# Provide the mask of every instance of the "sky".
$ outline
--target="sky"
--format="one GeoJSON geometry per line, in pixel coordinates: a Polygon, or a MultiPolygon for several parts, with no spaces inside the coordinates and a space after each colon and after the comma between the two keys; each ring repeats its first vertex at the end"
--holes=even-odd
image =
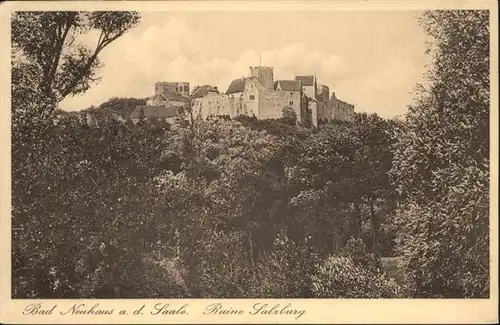
{"type": "MultiPolygon", "coordinates": [[[[176,81],[189,82],[191,86],[207,84],[218,86],[220,90],[225,91],[231,80],[249,75],[249,67],[261,64],[274,67],[274,80],[293,79],[295,75],[315,74],[319,84],[327,85],[337,98],[353,104],[357,112],[376,113],[385,117],[403,115],[413,100],[413,94],[416,84],[424,82],[423,76],[431,59],[425,53],[426,36],[418,23],[419,11],[356,11],[350,12],[320,11],[282,12],[219,12],[183,11],[179,12],[145,12],[139,25],[111,44],[101,52],[100,58],[104,65],[98,73],[102,79],[83,95],[67,98],[59,105],[65,110],[81,110],[93,105],[97,106],[112,97],[128,97],[143,98],[153,95],[155,81],[176,81]]],[[[91,45],[97,43],[97,35],[92,33],[82,37],[82,43],[91,45]]]]}

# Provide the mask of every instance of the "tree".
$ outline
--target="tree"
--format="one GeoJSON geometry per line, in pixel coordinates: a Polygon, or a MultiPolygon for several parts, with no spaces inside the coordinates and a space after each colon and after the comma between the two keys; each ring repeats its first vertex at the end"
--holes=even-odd
{"type": "Polygon", "coordinates": [[[141,107],[139,110],[138,116],[138,120],[141,122],[143,122],[145,119],[145,115],[144,108],[141,107]]]}
{"type": "Polygon", "coordinates": [[[306,235],[312,236],[319,247],[322,242],[325,250],[340,249],[351,236],[358,238],[362,237],[363,214],[365,210],[371,226],[370,247],[378,256],[379,248],[379,232],[383,219],[382,215],[390,216],[392,212],[392,199],[394,191],[389,181],[388,171],[390,170],[392,157],[391,149],[392,139],[390,135],[392,122],[381,118],[375,114],[356,114],[352,122],[335,122],[322,126],[318,133],[313,134],[301,143],[296,164],[290,167],[289,179],[296,191],[291,203],[297,206],[298,216],[306,216],[304,226],[298,228],[306,230],[306,235]]]}
{"type": "Polygon", "coordinates": [[[425,32],[434,39],[429,44],[428,53],[433,53],[433,64],[428,76],[429,88],[420,87],[416,104],[410,107],[406,119],[398,132],[391,175],[400,195],[401,213],[399,236],[400,249],[404,255],[406,264],[415,281],[417,296],[466,297],[487,297],[489,293],[489,82],[489,12],[476,10],[459,10],[455,11],[427,11],[420,20],[425,32]]]}
{"type": "Polygon", "coordinates": [[[125,118],[129,117],[129,116],[136,107],[137,106],[146,105],[146,99],[142,98],[141,99],[135,98],[120,98],[114,97],[99,105],[98,110],[106,110],[120,115],[125,118]]]}
{"type": "Polygon", "coordinates": [[[282,119],[283,123],[288,124],[293,126],[296,124],[297,120],[297,115],[293,108],[287,106],[282,109],[282,119]]]}
{"type": "MultiPolygon", "coordinates": [[[[154,178],[165,168],[169,167],[160,160],[163,150],[171,137],[167,129],[159,130],[146,125],[132,131],[120,122],[111,119],[104,120],[100,128],[90,129],[80,115],[85,116],[86,111],[61,117],[58,124],[50,128],[38,138],[33,139],[28,151],[17,145],[13,147],[12,194],[13,255],[12,272],[14,297],[134,297],[176,294],[167,290],[158,293],[159,287],[153,288],[148,292],[143,291],[142,285],[134,284],[142,267],[150,269],[142,263],[148,263],[153,251],[162,225],[171,223],[176,215],[167,209],[173,204],[173,211],[182,211],[174,205],[178,202],[185,203],[187,195],[179,190],[165,193],[165,198],[155,185],[154,178]]],[[[170,238],[174,231],[165,232],[165,237],[170,238]]],[[[162,272],[151,270],[160,276],[162,272]]]]}
{"type": "Polygon", "coordinates": [[[13,77],[13,88],[19,92],[14,95],[25,96],[28,89],[40,98],[47,99],[52,105],[44,106],[40,105],[38,115],[42,116],[52,113],[56,105],[66,97],[82,93],[89,89],[92,83],[98,81],[97,73],[102,64],[99,60],[98,56],[107,46],[139,23],[140,15],[136,12],[102,11],[84,12],[16,12],[12,16],[13,77]],[[99,32],[99,38],[96,46],[92,49],[77,43],[78,37],[92,30],[99,32]]]}

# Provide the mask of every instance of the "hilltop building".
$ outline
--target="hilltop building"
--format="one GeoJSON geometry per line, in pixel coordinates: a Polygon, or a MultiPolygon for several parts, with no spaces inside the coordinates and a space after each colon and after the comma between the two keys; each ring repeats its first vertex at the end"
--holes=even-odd
{"type": "Polygon", "coordinates": [[[282,117],[282,109],[286,107],[292,108],[296,112],[299,122],[305,118],[305,112],[302,102],[302,90],[300,81],[292,80],[278,80],[274,81],[274,73],[272,67],[260,66],[250,67],[250,77],[245,77],[233,80],[224,94],[212,92],[203,97],[194,99],[193,106],[193,110],[202,117],[206,118],[211,115],[228,115],[231,117],[235,117],[239,115],[245,115],[254,116],[260,119],[278,118],[282,117]]]}
{"type": "Polygon", "coordinates": [[[294,80],[274,80],[274,68],[267,66],[251,66],[249,77],[244,77],[233,80],[225,93],[220,93],[217,87],[210,85],[195,86],[190,96],[189,91],[190,87],[188,82],[156,82],[155,87],[155,95],[148,99],[146,106],[138,106],[132,115],[136,118],[140,112],[144,112],[145,118],[153,117],[170,119],[174,113],[190,107],[195,115],[205,119],[211,116],[228,116],[232,118],[242,115],[254,116],[259,119],[276,119],[282,117],[283,109],[287,107],[295,111],[298,123],[307,124],[317,127],[319,123],[329,121],[333,119],[344,120],[350,120],[354,112],[354,106],[338,99],[332,91],[331,98],[329,87],[318,83],[315,75],[297,75],[294,80]]]}
{"type": "Polygon", "coordinates": [[[194,112],[203,118],[219,115],[226,115],[233,117],[240,115],[254,116],[259,119],[273,119],[282,117],[282,109],[289,106],[296,112],[298,123],[309,121],[313,126],[317,126],[320,121],[328,121],[334,119],[349,119],[355,110],[353,106],[339,100],[335,96],[330,99],[330,89],[324,85],[318,85],[315,75],[306,75],[296,76],[294,80],[274,80],[274,71],[272,67],[262,66],[250,67],[250,76],[233,80],[225,93],[220,93],[207,86],[193,94],[192,108],[194,112]]]}

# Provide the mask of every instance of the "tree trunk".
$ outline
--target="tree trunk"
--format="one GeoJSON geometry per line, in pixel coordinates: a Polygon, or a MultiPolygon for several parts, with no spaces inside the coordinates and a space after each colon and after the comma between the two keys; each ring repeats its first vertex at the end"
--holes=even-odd
{"type": "Polygon", "coordinates": [[[356,201],[355,203],[354,201],[354,214],[351,223],[351,235],[355,238],[361,238],[362,217],[361,214],[360,202],[356,201]]]}
{"type": "Polygon", "coordinates": [[[254,269],[255,271],[254,257],[253,244],[251,231],[252,230],[248,229],[248,236],[249,246],[251,262],[252,266],[254,269]]]}
{"type": "Polygon", "coordinates": [[[379,233],[380,223],[379,216],[375,214],[374,209],[374,200],[370,196],[369,200],[370,214],[370,218],[372,226],[372,248],[373,252],[377,257],[380,255],[379,248],[379,233]]]}

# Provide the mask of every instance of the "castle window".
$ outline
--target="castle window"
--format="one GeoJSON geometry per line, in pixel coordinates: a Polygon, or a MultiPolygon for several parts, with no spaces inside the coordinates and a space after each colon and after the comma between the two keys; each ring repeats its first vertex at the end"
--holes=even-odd
{"type": "Polygon", "coordinates": [[[289,105],[293,105],[293,101],[291,101],[290,100],[289,105]]]}
{"type": "Polygon", "coordinates": [[[255,96],[253,95],[251,95],[249,96],[250,100],[254,100],[255,98],[255,96]]]}

